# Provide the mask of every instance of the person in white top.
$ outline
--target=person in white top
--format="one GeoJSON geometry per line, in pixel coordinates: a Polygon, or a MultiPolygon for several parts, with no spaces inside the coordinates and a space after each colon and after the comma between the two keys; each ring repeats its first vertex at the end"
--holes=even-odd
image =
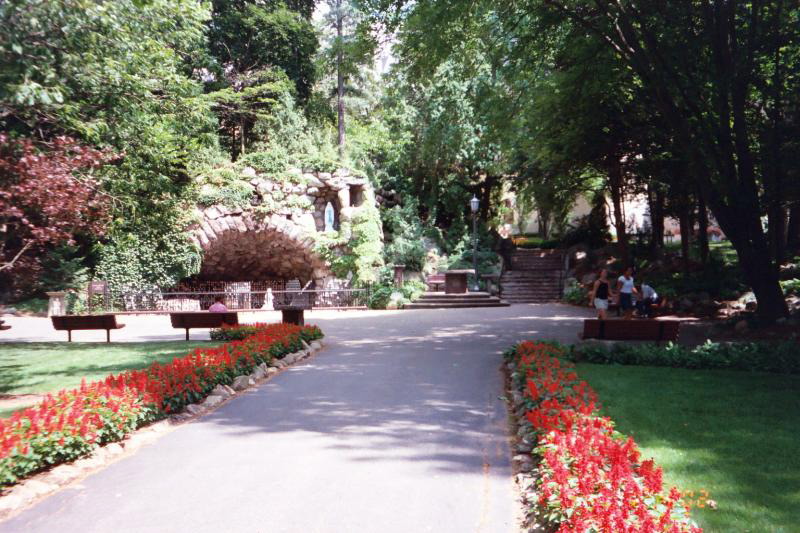
{"type": "Polygon", "coordinates": [[[638,294],[632,274],[632,267],[627,267],[621,276],[617,279],[617,289],[619,293],[619,305],[624,315],[624,319],[631,319],[633,314],[634,304],[633,298],[634,294],[638,294]]]}
{"type": "Polygon", "coordinates": [[[653,312],[652,307],[659,305],[659,298],[657,292],[648,284],[642,281],[641,286],[641,297],[637,303],[637,308],[639,312],[639,315],[648,318],[652,317],[653,312]]]}

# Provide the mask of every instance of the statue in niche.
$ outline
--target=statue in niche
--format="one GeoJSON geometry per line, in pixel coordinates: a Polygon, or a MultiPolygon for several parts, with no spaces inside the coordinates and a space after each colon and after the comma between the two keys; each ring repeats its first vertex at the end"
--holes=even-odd
{"type": "Polygon", "coordinates": [[[334,208],[331,202],[328,202],[325,209],[324,216],[325,228],[325,232],[330,232],[335,231],[334,226],[335,217],[334,208]]]}

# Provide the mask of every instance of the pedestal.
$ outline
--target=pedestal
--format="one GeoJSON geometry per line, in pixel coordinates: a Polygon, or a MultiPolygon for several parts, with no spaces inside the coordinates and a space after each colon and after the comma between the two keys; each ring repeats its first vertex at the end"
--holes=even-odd
{"type": "Polygon", "coordinates": [[[63,291],[57,291],[55,292],[45,292],[49,299],[48,306],[48,316],[60,316],[66,314],[66,310],[65,297],[67,293],[63,291]]]}
{"type": "Polygon", "coordinates": [[[467,275],[472,273],[472,270],[451,270],[445,272],[445,294],[463,294],[467,292],[467,275]]]}
{"type": "Polygon", "coordinates": [[[304,326],[304,309],[282,309],[282,322],[302,326],[304,326]]]}
{"type": "Polygon", "coordinates": [[[394,282],[395,286],[399,288],[403,286],[404,280],[404,275],[405,265],[394,265],[394,282]]]}

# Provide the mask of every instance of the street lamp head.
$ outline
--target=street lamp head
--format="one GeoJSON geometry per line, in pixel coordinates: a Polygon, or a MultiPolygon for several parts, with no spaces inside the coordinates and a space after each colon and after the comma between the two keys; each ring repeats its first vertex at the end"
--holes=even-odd
{"type": "Polygon", "coordinates": [[[480,202],[474,194],[473,197],[470,201],[470,207],[472,212],[475,213],[479,210],[480,202]]]}

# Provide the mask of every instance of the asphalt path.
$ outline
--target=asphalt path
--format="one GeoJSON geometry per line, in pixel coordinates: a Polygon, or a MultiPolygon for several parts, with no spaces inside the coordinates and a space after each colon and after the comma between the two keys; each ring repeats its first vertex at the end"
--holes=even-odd
{"type": "Polygon", "coordinates": [[[573,341],[587,312],[560,305],[517,305],[506,308],[410,311],[390,313],[341,313],[316,320],[327,334],[325,350],[201,418],[170,431],[154,443],[63,490],[0,525],[0,532],[263,532],[516,532],[517,509],[511,472],[505,409],[502,399],[501,353],[511,344],[526,337],[573,341]]]}

